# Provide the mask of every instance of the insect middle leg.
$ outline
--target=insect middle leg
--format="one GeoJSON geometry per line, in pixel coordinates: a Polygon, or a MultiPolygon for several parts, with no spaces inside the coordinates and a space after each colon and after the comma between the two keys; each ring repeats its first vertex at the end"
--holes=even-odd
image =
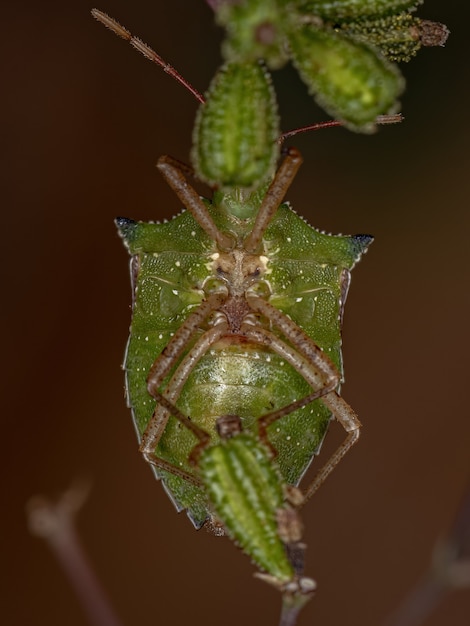
{"type": "Polygon", "coordinates": [[[303,504],[312,496],[323,483],[329,475],[359,438],[360,434],[361,423],[353,409],[338,393],[334,391],[322,397],[321,402],[330,409],[333,416],[343,427],[347,434],[345,439],[318,472],[305,490],[303,504]]]}
{"type": "MultiPolygon", "coordinates": [[[[248,336],[254,338],[257,342],[271,346],[275,351],[288,361],[309,384],[315,390],[301,401],[303,406],[327,394],[335,389],[340,381],[340,375],[334,364],[312,339],[298,325],[276,308],[258,296],[248,293],[247,302],[253,311],[266,317],[272,325],[278,328],[291,345],[286,343],[271,331],[261,326],[253,326],[245,325],[244,329],[248,336]]],[[[266,429],[274,421],[281,418],[276,413],[263,416],[258,420],[259,432],[261,437],[266,440],[267,436],[266,429]]],[[[286,414],[301,407],[290,410],[288,405],[284,410],[286,414]]]]}
{"type": "MultiPolygon", "coordinates": [[[[207,445],[211,435],[203,437],[197,434],[202,431],[193,421],[186,417],[183,421],[179,416],[175,404],[181,393],[182,388],[199,360],[210,348],[214,344],[227,334],[227,324],[222,323],[213,327],[204,333],[181,361],[163,392],[156,390],[152,395],[157,399],[157,406],[142,438],[140,449],[147,461],[155,465],[160,465],[160,460],[155,454],[155,449],[158,444],[170,416],[174,415],[198,437],[199,443],[195,445],[198,451],[207,445]]],[[[161,383],[164,376],[159,380],[153,380],[152,384],[161,383]]],[[[191,463],[193,452],[189,459],[191,463]]]]}
{"type": "MultiPolygon", "coordinates": [[[[195,311],[191,313],[175,334],[151,367],[147,380],[147,388],[149,393],[157,402],[156,408],[142,436],[140,449],[145,459],[151,464],[181,476],[195,483],[193,476],[155,456],[155,449],[160,439],[170,415],[174,416],[190,430],[201,443],[211,438],[207,433],[179,411],[172,400],[176,400],[178,393],[170,394],[160,392],[160,388],[163,381],[181,358],[191,337],[212,312],[221,306],[226,296],[222,293],[213,293],[195,311]]],[[[180,384],[184,384],[184,377],[180,384]]]]}

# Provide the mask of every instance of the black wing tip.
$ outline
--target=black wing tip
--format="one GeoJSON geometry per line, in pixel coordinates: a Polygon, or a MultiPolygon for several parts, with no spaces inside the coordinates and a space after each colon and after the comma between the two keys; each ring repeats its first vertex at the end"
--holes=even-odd
{"type": "Polygon", "coordinates": [[[374,241],[374,237],[372,235],[364,234],[358,234],[353,236],[354,243],[360,253],[364,253],[373,241],[374,241]]]}
{"type": "Polygon", "coordinates": [[[118,233],[127,245],[132,241],[135,235],[136,228],[138,224],[135,220],[123,217],[118,217],[114,220],[117,228],[118,233]]]}
{"type": "Polygon", "coordinates": [[[125,228],[136,224],[137,222],[136,221],[129,218],[123,217],[116,217],[114,221],[118,229],[125,228]]]}

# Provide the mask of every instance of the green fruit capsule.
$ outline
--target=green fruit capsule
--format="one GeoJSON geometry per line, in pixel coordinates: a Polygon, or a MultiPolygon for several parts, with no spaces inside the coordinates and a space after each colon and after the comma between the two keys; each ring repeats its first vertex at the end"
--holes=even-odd
{"type": "Polygon", "coordinates": [[[304,2],[299,2],[299,10],[303,12],[307,12],[321,17],[327,20],[353,19],[374,16],[378,16],[394,14],[404,11],[410,11],[415,9],[424,0],[308,0],[304,2]]]}
{"type": "Polygon", "coordinates": [[[217,522],[262,571],[255,575],[282,591],[283,597],[283,608],[295,613],[311,598],[316,585],[312,579],[303,576],[305,548],[302,538],[303,526],[296,508],[304,502],[300,491],[285,483],[274,461],[272,451],[255,435],[242,432],[242,420],[237,415],[223,415],[216,420],[216,428],[221,440],[215,445],[202,444],[196,448],[198,472],[204,486],[217,522]]]}
{"type": "Polygon", "coordinates": [[[251,435],[247,433],[241,433],[203,451],[199,464],[202,479],[216,514],[223,524],[227,532],[252,559],[259,568],[272,576],[281,583],[285,583],[293,578],[294,574],[293,568],[288,559],[285,547],[279,536],[276,514],[285,505],[280,474],[275,467],[264,446],[251,435]]]}
{"type": "Polygon", "coordinates": [[[252,62],[262,58],[271,69],[280,68],[287,60],[284,33],[287,17],[284,6],[277,0],[251,0],[242,2],[223,2],[216,8],[216,18],[218,23],[227,29],[227,37],[222,46],[224,56],[227,61],[235,61],[252,62]]]}
{"type": "Polygon", "coordinates": [[[348,127],[366,132],[374,130],[374,121],[378,115],[395,112],[397,98],[403,90],[404,82],[397,68],[367,45],[340,35],[332,31],[321,30],[307,26],[290,34],[290,43],[295,64],[302,78],[321,105],[333,116],[343,120],[348,127]]]}
{"type": "Polygon", "coordinates": [[[340,31],[352,36],[355,40],[361,40],[378,48],[389,60],[405,62],[410,60],[419,51],[422,46],[443,46],[449,33],[448,29],[442,24],[426,20],[422,20],[407,13],[400,14],[371,19],[364,19],[351,22],[342,22],[340,31]]]}
{"type": "Polygon", "coordinates": [[[199,178],[214,187],[234,187],[249,188],[258,186],[273,174],[279,151],[277,140],[279,133],[279,124],[275,97],[270,78],[264,67],[257,62],[245,64],[231,63],[221,68],[212,82],[207,95],[206,103],[201,106],[198,112],[193,138],[192,162],[199,178]]]}

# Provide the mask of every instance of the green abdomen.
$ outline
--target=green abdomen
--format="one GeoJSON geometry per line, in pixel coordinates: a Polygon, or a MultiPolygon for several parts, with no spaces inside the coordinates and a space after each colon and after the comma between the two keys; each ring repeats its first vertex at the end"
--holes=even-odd
{"type": "MultiPolygon", "coordinates": [[[[216,442],[215,420],[222,415],[233,414],[241,417],[244,430],[256,434],[256,421],[259,417],[284,406],[308,394],[310,388],[291,366],[274,353],[255,344],[231,342],[229,337],[214,346],[198,363],[184,387],[177,404],[181,411],[210,433],[216,442]]],[[[322,440],[328,424],[330,414],[323,404],[317,401],[285,417],[270,426],[269,432],[270,442],[279,453],[278,460],[279,467],[285,481],[290,484],[297,484],[322,440]]],[[[192,473],[197,473],[197,469],[190,466],[187,460],[197,439],[175,419],[171,417],[157,448],[157,454],[192,473]]],[[[182,506],[191,509],[192,494],[189,499],[181,479],[164,473],[163,478],[182,506]]]]}

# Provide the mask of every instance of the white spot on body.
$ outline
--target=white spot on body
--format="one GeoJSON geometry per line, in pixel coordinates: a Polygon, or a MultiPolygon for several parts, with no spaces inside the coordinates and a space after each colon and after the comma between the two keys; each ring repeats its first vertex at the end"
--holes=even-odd
{"type": "Polygon", "coordinates": [[[267,256],[261,255],[260,254],[259,259],[263,266],[263,269],[266,270],[269,262],[269,258],[267,256]]]}

